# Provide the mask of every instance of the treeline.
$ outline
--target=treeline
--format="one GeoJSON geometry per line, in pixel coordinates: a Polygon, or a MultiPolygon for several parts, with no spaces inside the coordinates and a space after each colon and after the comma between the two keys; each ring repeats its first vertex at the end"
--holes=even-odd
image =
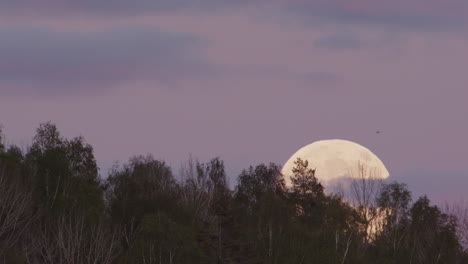
{"type": "Polygon", "coordinates": [[[293,171],[292,186],[286,186],[278,164],[260,164],[244,170],[237,178],[235,190],[228,188],[223,161],[217,157],[203,164],[190,158],[176,173],[164,162],[148,156],[133,157],[125,165],[113,167],[105,179],[100,178],[92,147],[81,137],[70,139],[62,137],[54,124],[44,123],[39,126],[31,146],[25,152],[15,145],[5,146],[0,136],[0,263],[63,263],[67,264],[110,263],[292,263],[468,263],[468,253],[461,244],[463,231],[458,218],[431,204],[426,196],[414,200],[406,185],[402,183],[375,184],[362,178],[352,184],[355,199],[351,202],[338,195],[327,195],[306,161],[298,159],[293,171]]]}

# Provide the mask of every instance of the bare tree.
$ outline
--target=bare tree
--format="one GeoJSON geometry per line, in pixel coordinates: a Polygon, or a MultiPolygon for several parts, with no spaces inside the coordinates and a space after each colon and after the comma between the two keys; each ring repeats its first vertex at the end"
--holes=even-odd
{"type": "Polygon", "coordinates": [[[446,203],[444,207],[444,213],[455,216],[457,221],[457,225],[456,232],[458,238],[461,246],[466,250],[468,250],[468,203],[462,200],[463,201],[455,202],[451,205],[446,203]]]}
{"type": "Polygon", "coordinates": [[[23,248],[26,255],[27,262],[31,264],[41,263],[50,264],[54,263],[75,264],[85,264],[112,263],[116,256],[116,246],[120,235],[120,231],[108,231],[102,223],[90,225],[81,217],[62,216],[53,226],[48,223],[43,223],[32,230],[23,248]]]}
{"type": "Polygon", "coordinates": [[[7,177],[5,170],[0,166],[0,239],[4,246],[0,250],[0,256],[4,254],[4,251],[12,248],[20,239],[34,219],[34,214],[32,208],[33,201],[31,191],[27,190],[18,180],[7,177]]]}
{"type": "Polygon", "coordinates": [[[180,178],[183,185],[182,196],[182,200],[185,204],[187,206],[193,209],[197,220],[198,219],[205,221],[214,221],[214,217],[210,217],[209,211],[211,203],[213,199],[213,183],[210,179],[207,173],[200,169],[200,163],[196,160],[194,160],[191,155],[186,163],[181,165],[180,172],[180,178]]]}
{"type": "Polygon", "coordinates": [[[379,176],[379,171],[375,168],[369,167],[366,163],[359,161],[355,168],[350,170],[351,182],[351,195],[352,203],[361,218],[363,222],[363,232],[365,232],[365,244],[374,239],[376,234],[378,231],[382,221],[381,213],[377,205],[377,200],[383,182],[379,176]]]}
{"type": "Polygon", "coordinates": [[[343,258],[342,259],[341,264],[344,264],[349,251],[349,247],[351,244],[352,231],[348,236],[348,238],[346,242],[346,246],[345,250],[343,254],[343,258]]]}

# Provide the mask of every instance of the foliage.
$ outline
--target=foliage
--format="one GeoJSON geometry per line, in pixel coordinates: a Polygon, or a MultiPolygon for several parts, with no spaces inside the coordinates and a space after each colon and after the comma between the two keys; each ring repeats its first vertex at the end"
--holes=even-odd
{"type": "Polygon", "coordinates": [[[277,165],[272,163],[268,166],[261,164],[255,167],[251,167],[247,170],[242,171],[238,178],[239,183],[236,188],[235,197],[239,202],[250,208],[254,208],[256,204],[260,202],[262,198],[265,194],[269,194],[281,196],[285,194],[286,190],[285,183],[280,171],[280,167],[277,165]]]}
{"type": "Polygon", "coordinates": [[[56,216],[65,213],[73,213],[84,214],[90,217],[96,218],[103,207],[102,191],[100,187],[100,182],[96,163],[93,152],[93,148],[85,142],[83,137],[79,137],[69,140],[62,137],[54,124],[50,123],[45,123],[40,125],[34,138],[32,146],[26,155],[25,162],[27,172],[26,176],[31,183],[34,189],[34,197],[45,210],[56,216]]]}
{"type": "Polygon", "coordinates": [[[190,159],[182,168],[178,178],[164,161],[154,159],[151,155],[132,157],[127,163],[113,168],[103,181],[99,176],[93,149],[82,137],[64,138],[53,123],[40,124],[30,148],[23,150],[13,145],[5,145],[0,130],[0,257],[2,262],[9,263],[245,263],[468,263],[468,253],[461,247],[459,219],[431,204],[426,196],[420,197],[413,204],[411,194],[405,184],[396,182],[380,185],[361,177],[354,185],[359,204],[351,204],[338,195],[327,195],[308,162],[300,159],[296,160],[290,187],[286,186],[279,164],[259,164],[242,171],[233,190],[229,188],[223,159],[215,158],[203,163],[190,159]],[[372,220],[375,225],[373,236],[369,240],[368,227],[372,220]]]}

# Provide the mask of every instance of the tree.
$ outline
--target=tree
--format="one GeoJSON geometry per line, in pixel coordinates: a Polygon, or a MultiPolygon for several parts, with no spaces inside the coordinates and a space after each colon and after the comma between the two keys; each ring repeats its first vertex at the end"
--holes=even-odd
{"type": "Polygon", "coordinates": [[[23,169],[24,157],[22,151],[15,145],[10,145],[6,151],[0,153],[0,161],[2,168],[5,172],[5,177],[12,178],[18,178],[15,180],[23,181],[22,173],[23,175],[23,169]]]}
{"type": "Polygon", "coordinates": [[[28,228],[34,221],[37,216],[33,209],[33,201],[31,191],[18,180],[20,179],[13,177],[8,177],[7,172],[4,168],[0,159],[0,243],[0,258],[5,259],[5,255],[9,253],[22,239],[24,234],[28,232],[28,228]]]}
{"type": "Polygon", "coordinates": [[[190,156],[187,162],[180,167],[180,178],[182,182],[182,187],[183,189],[181,193],[183,202],[188,210],[192,211],[194,217],[194,221],[198,221],[202,222],[211,220],[210,209],[213,198],[213,184],[210,178],[201,170],[196,169],[201,166],[197,159],[196,161],[190,156]]]}
{"type": "Polygon", "coordinates": [[[2,127],[0,124],[0,153],[4,152],[5,151],[4,138],[2,127]]]}
{"type": "Polygon", "coordinates": [[[239,205],[246,213],[246,223],[247,229],[246,233],[251,234],[248,239],[253,242],[263,258],[265,263],[273,263],[273,260],[278,257],[283,249],[281,239],[290,214],[286,200],[286,189],[283,177],[278,165],[271,163],[267,166],[261,163],[255,167],[250,166],[248,170],[245,170],[239,175],[234,198],[239,205]]]}
{"type": "Polygon", "coordinates": [[[66,154],[69,165],[70,174],[69,177],[68,190],[67,190],[71,206],[81,211],[86,215],[91,216],[96,219],[98,219],[104,208],[103,193],[101,187],[101,183],[99,178],[97,165],[94,155],[92,146],[86,143],[83,137],[78,137],[66,141],[66,154]]]}
{"type": "Polygon", "coordinates": [[[124,234],[122,240],[124,251],[123,262],[128,263],[186,263],[194,259],[200,258],[202,254],[196,247],[194,235],[197,223],[193,218],[193,211],[188,209],[184,199],[183,189],[175,180],[170,169],[165,162],[156,160],[150,155],[145,157],[139,156],[131,158],[129,162],[122,167],[115,167],[107,179],[105,187],[106,191],[107,209],[115,226],[122,226],[124,234]]]}
{"type": "Polygon", "coordinates": [[[340,263],[345,263],[349,258],[349,254],[352,247],[356,244],[355,241],[358,240],[360,234],[357,232],[359,224],[359,216],[356,211],[346,202],[343,199],[340,195],[331,195],[325,197],[325,207],[323,215],[324,220],[322,229],[328,234],[333,234],[335,254],[339,256],[340,263]]]}
{"type": "Polygon", "coordinates": [[[141,156],[137,156],[130,159],[129,164],[124,165],[122,168],[114,167],[107,179],[105,186],[106,191],[107,209],[113,219],[117,223],[121,223],[128,227],[135,220],[139,222],[145,214],[155,213],[159,210],[171,211],[177,209],[177,186],[171,170],[164,162],[156,160],[150,155],[145,157],[141,156]]]}
{"type": "Polygon", "coordinates": [[[353,204],[362,221],[362,232],[364,235],[364,244],[367,245],[369,241],[373,240],[379,231],[379,225],[381,220],[380,215],[381,212],[377,206],[377,199],[383,181],[378,177],[379,171],[369,167],[363,161],[359,161],[355,169],[351,170],[351,197],[354,204],[353,204]]]}
{"type": "Polygon", "coordinates": [[[197,174],[202,178],[208,178],[211,183],[209,185],[211,189],[212,197],[210,205],[210,211],[214,216],[214,223],[216,227],[218,240],[217,247],[217,261],[221,262],[223,258],[223,244],[225,233],[223,227],[226,221],[230,207],[230,202],[231,194],[227,184],[224,163],[221,159],[217,157],[204,164],[197,164],[197,174]]]}
{"type": "Polygon", "coordinates": [[[115,166],[102,185],[92,146],[86,143],[84,137],[64,138],[55,125],[49,122],[40,125],[30,148],[25,152],[13,145],[4,146],[4,135],[0,132],[0,262],[29,264],[48,263],[160,263],[176,264],[181,263],[358,263],[406,263],[417,264],[468,263],[468,253],[463,251],[468,210],[460,205],[442,211],[424,196],[411,205],[411,193],[405,184],[395,182],[381,185],[378,173],[360,161],[352,177],[353,201],[334,194],[326,195],[308,161],[296,159],[291,188],[286,188],[280,167],[274,163],[251,166],[239,175],[234,193],[230,190],[223,161],[217,157],[203,164],[190,158],[180,171],[181,178],[176,180],[171,169],[164,161],[156,160],[150,155],[132,157],[124,166],[115,166]]]}
{"type": "Polygon", "coordinates": [[[320,184],[315,176],[315,170],[308,167],[308,161],[299,158],[294,162],[295,166],[292,171],[294,175],[291,177],[292,187],[292,191],[291,195],[294,201],[298,207],[298,213],[308,218],[316,219],[313,221],[319,221],[318,213],[322,208],[324,197],[324,190],[322,185],[320,184]]]}
{"type": "Polygon", "coordinates": [[[380,231],[377,236],[375,242],[381,251],[380,255],[384,255],[396,263],[404,260],[406,252],[405,248],[407,243],[411,219],[410,220],[411,193],[408,189],[406,184],[395,182],[387,184],[383,184],[378,198],[377,199],[377,205],[382,214],[382,225],[378,227],[380,231]]]}
{"type": "Polygon", "coordinates": [[[458,201],[460,202],[455,202],[449,206],[448,202],[445,206],[444,211],[445,214],[449,214],[454,216],[457,220],[457,226],[456,230],[457,236],[461,245],[465,251],[468,251],[468,205],[467,203],[463,201],[458,201]]]}
{"type": "Polygon", "coordinates": [[[266,194],[271,194],[280,196],[286,193],[285,183],[279,166],[270,162],[269,166],[262,164],[256,166],[255,168],[251,166],[248,170],[245,170],[239,175],[235,193],[235,199],[239,201],[250,208],[254,207],[262,198],[266,194]]]}
{"type": "Polygon", "coordinates": [[[68,213],[72,211],[85,211],[90,217],[97,218],[103,208],[103,203],[102,194],[97,167],[93,152],[93,148],[85,142],[83,137],[79,137],[69,140],[62,137],[54,124],[49,122],[40,125],[33,140],[33,144],[26,156],[26,167],[29,180],[34,187],[34,195],[39,204],[54,214],[68,213]]]}
{"type": "Polygon", "coordinates": [[[193,206],[198,215],[202,216],[202,220],[206,220],[213,221],[213,216],[219,217],[218,216],[226,214],[230,197],[230,191],[226,179],[226,175],[224,167],[224,162],[219,158],[214,158],[206,163],[201,163],[190,158],[187,164],[181,167],[181,177],[184,181],[182,194],[184,198],[184,202],[193,206]]]}
{"type": "Polygon", "coordinates": [[[53,226],[43,223],[29,232],[23,244],[23,251],[25,252],[27,263],[34,264],[44,263],[47,264],[61,263],[68,264],[109,264],[114,262],[118,255],[118,241],[120,234],[120,230],[112,230],[101,221],[95,224],[89,225],[88,221],[82,216],[61,215],[53,226]]]}
{"type": "Polygon", "coordinates": [[[195,235],[192,229],[188,226],[178,222],[169,215],[163,212],[145,215],[139,228],[136,241],[133,250],[138,256],[139,263],[166,263],[170,264],[177,263],[198,262],[201,258],[200,250],[195,242],[195,235]]]}
{"type": "Polygon", "coordinates": [[[447,263],[454,263],[456,259],[460,257],[461,249],[456,236],[456,221],[455,217],[442,213],[438,207],[430,205],[430,200],[425,196],[418,199],[413,205],[411,209],[411,221],[409,235],[408,248],[410,251],[410,261],[414,263],[437,263],[442,260],[447,263]]]}
{"type": "Polygon", "coordinates": [[[214,158],[207,163],[203,164],[197,164],[197,173],[201,178],[205,177],[209,179],[211,183],[210,186],[211,190],[210,190],[213,194],[213,199],[210,206],[214,214],[219,216],[225,214],[227,209],[226,205],[229,199],[230,192],[227,184],[224,163],[220,158],[214,158]],[[206,175],[202,176],[201,175],[206,175]]]}

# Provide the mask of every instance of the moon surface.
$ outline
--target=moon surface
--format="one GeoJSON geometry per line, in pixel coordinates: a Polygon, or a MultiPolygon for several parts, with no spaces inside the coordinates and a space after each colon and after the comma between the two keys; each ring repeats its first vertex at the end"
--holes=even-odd
{"type": "Polygon", "coordinates": [[[289,158],[282,169],[285,180],[287,186],[291,186],[292,169],[296,166],[294,163],[298,157],[309,162],[309,168],[315,169],[315,175],[319,181],[324,187],[326,193],[337,192],[342,192],[348,189],[350,181],[354,178],[358,178],[385,179],[389,177],[389,173],[382,161],[373,153],[368,149],[359,144],[350,141],[337,139],[325,140],[317,141],[300,149],[289,158]]]}

